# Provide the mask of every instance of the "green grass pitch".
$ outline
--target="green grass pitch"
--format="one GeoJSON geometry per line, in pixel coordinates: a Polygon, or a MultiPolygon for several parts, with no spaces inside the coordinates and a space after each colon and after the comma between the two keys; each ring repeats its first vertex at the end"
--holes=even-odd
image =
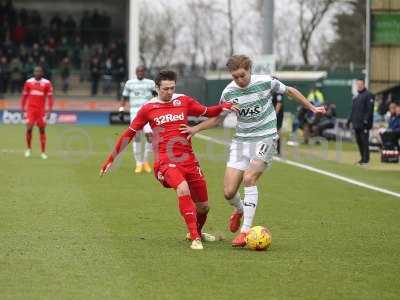
{"type": "MultiPolygon", "coordinates": [[[[23,158],[24,142],[24,128],[20,126],[2,126],[0,133],[0,299],[400,299],[400,199],[358,187],[281,163],[275,163],[262,179],[260,185],[260,199],[255,224],[270,227],[273,239],[272,245],[267,252],[255,252],[244,249],[232,249],[230,242],[234,235],[227,231],[227,222],[231,209],[222,198],[222,180],[225,166],[224,147],[210,144],[198,139],[193,140],[208,182],[210,202],[212,207],[206,227],[206,231],[223,236],[225,240],[205,245],[204,251],[192,251],[185,239],[184,224],[178,212],[176,198],[173,191],[162,188],[152,175],[134,175],[130,147],[111,174],[100,179],[98,175],[100,166],[123,127],[75,127],[53,126],[48,129],[48,160],[42,161],[38,155],[38,134],[35,129],[33,157],[27,159],[23,158]]],[[[364,169],[344,163],[309,160],[314,166],[395,191],[400,193],[400,172],[396,169],[382,170],[378,168],[364,169]]],[[[345,149],[345,157],[353,155],[355,149],[345,149]]],[[[219,131],[215,130],[208,134],[217,135],[219,131]]]]}

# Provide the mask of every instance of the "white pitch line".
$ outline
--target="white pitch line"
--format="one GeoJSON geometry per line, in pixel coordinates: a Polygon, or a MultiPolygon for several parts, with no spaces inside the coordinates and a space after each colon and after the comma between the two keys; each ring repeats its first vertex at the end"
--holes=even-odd
{"type": "MultiPolygon", "coordinates": [[[[274,157],[274,160],[283,163],[300,168],[313,172],[333,178],[341,181],[371,190],[390,195],[396,197],[400,198],[400,193],[395,192],[369,184],[343,176],[330,172],[326,171],[304,164],[293,161],[287,159],[283,159],[278,157],[274,157]]],[[[218,140],[214,138],[201,134],[197,134],[194,136],[204,140],[210,141],[214,143],[226,146],[229,146],[229,143],[224,141],[218,140]]]]}

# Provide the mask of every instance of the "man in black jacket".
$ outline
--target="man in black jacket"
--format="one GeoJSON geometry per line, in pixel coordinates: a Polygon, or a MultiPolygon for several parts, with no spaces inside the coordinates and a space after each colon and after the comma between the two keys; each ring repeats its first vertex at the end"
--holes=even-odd
{"type": "Polygon", "coordinates": [[[372,127],[373,123],[374,95],[366,89],[364,79],[358,79],[356,83],[357,87],[358,94],[353,99],[351,112],[348,121],[348,125],[352,123],[355,133],[356,139],[360,153],[361,159],[357,164],[364,165],[369,163],[369,131],[372,127]]]}

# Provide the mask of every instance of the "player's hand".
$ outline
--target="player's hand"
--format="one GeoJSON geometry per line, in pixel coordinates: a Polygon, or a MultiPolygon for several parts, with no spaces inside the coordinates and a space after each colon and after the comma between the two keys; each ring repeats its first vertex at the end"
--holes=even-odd
{"type": "Polygon", "coordinates": [[[313,113],[318,114],[322,114],[322,115],[326,114],[326,110],[324,106],[317,107],[313,106],[311,110],[313,113]]]}
{"type": "Polygon", "coordinates": [[[192,138],[198,131],[199,130],[195,127],[191,127],[185,124],[181,124],[179,129],[181,133],[189,135],[187,137],[188,140],[192,138]]]}
{"type": "Polygon", "coordinates": [[[123,106],[120,106],[119,109],[119,117],[122,122],[124,118],[124,112],[125,110],[123,106]]]}
{"type": "Polygon", "coordinates": [[[101,177],[107,174],[109,171],[111,167],[112,163],[111,161],[107,160],[103,165],[100,171],[100,177],[101,177]]]}
{"type": "Polygon", "coordinates": [[[239,112],[239,108],[237,104],[227,103],[229,102],[225,102],[221,104],[223,112],[224,111],[232,111],[236,113],[239,112]]]}
{"type": "Polygon", "coordinates": [[[48,120],[50,119],[51,111],[47,110],[49,111],[46,111],[45,115],[45,119],[48,120]]]}

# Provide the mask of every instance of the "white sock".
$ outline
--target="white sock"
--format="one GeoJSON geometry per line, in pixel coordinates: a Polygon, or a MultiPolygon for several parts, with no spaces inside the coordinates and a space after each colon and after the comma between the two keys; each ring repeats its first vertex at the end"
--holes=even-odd
{"type": "Polygon", "coordinates": [[[239,192],[237,192],[235,196],[231,199],[226,201],[232,206],[235,207],[237,211],[242,212],[243,212],[243,207],[239,192]]]}
{"type": "Polygon", "coordinates": [[[254,186],[250,187],[246,187],[244,188],[245,194],[244,198],[243,205],[244,218],[241,230],[241,232],[245,232],[249,230],[252,226],[253,220],[255,215],[256,209],[258,202],[258,191],[257,186],[254,186]]]}
{"type": "Polygon", "coordinates": [[[143,164],[142,155],[142,151],[141,142],[138,142],[134,141],[133,144],[133,152],[135,160],[136,160],[136,164],[143,164]]]}
{"type": "Polygon", "coordinates": [[[146,162],[148,162],[148,157],[149,159],[150,154],[152,151],[152,143],[150,143],[146,140],[145,142],[144,151],[143,161],[146,162]]]}

